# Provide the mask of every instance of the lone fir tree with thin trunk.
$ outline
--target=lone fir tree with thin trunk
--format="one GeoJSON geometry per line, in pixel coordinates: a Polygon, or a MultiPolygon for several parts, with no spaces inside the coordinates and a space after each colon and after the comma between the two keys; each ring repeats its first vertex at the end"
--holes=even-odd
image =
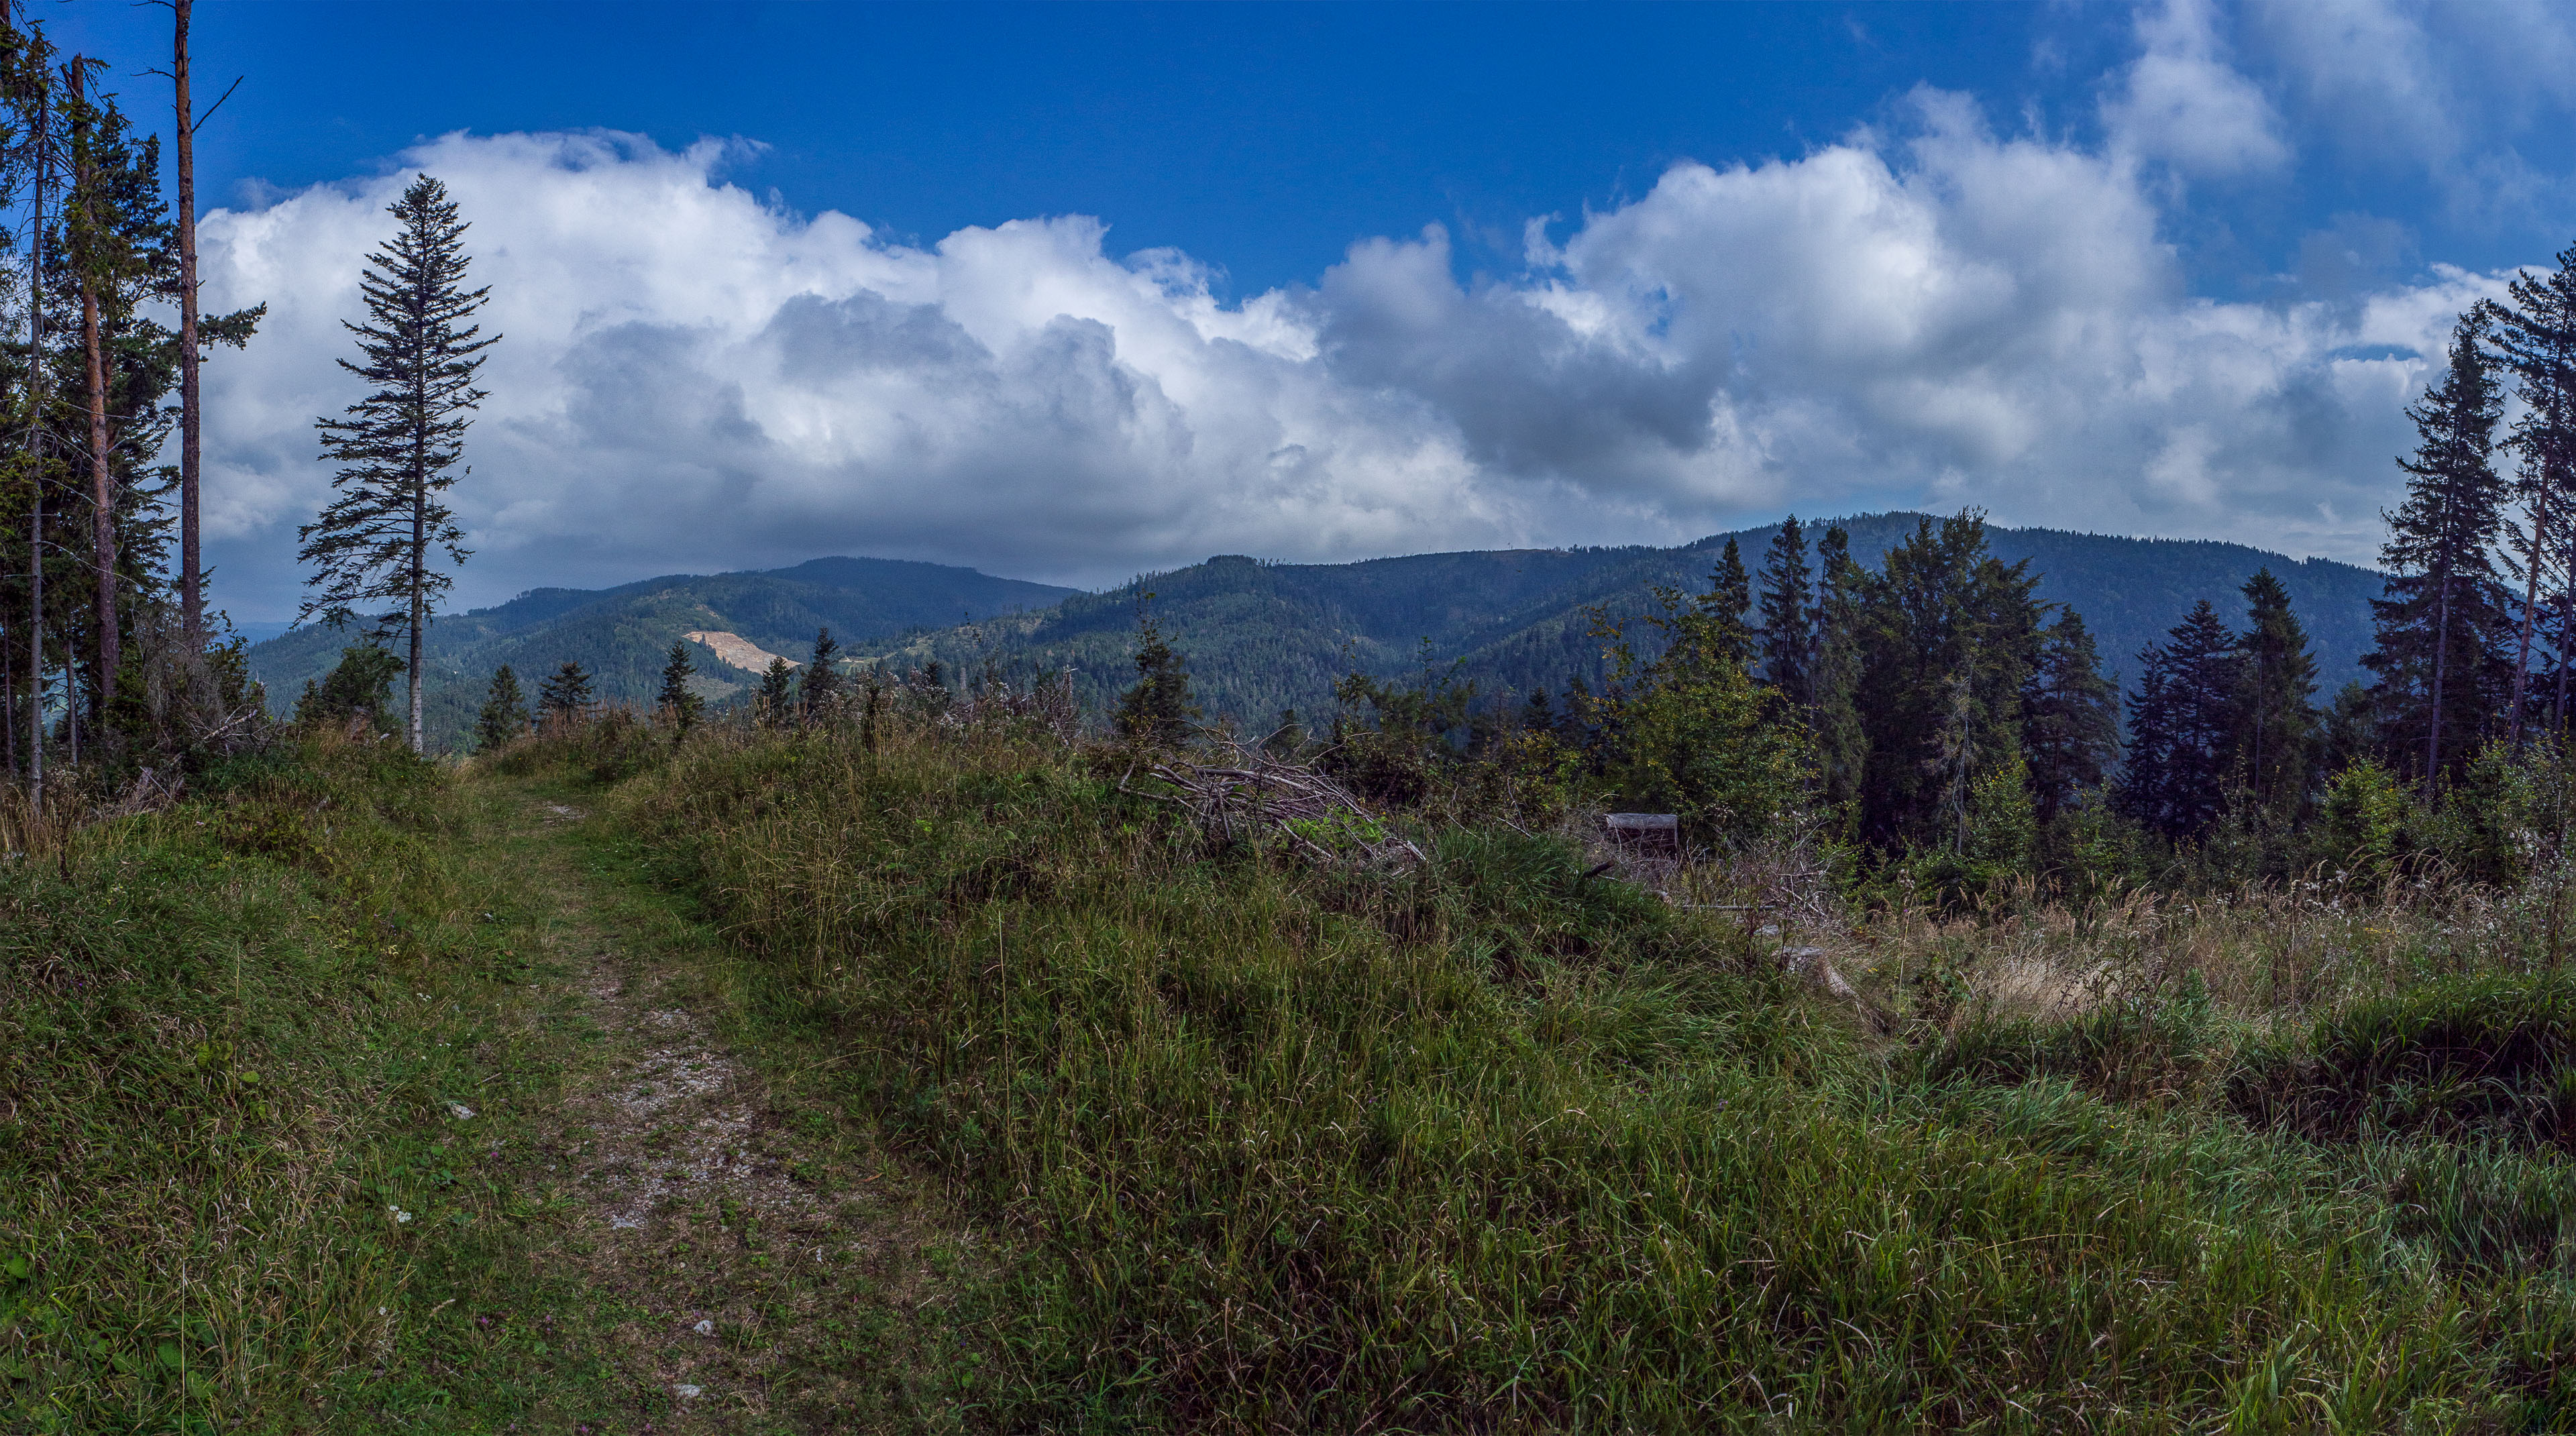
{"type": "Polygon", "coordinates": [[[345,325],[359,339],[364,363],[339,362],[375,388],[339,420],[317,420],[325,457],[341,466],[331,480],[338,493],[315,522],[298,530],[317,594],[305,603],[298,622],[317,616],[336,626],[366,614],[376,633],[407,632],[408,738],[415,751],[423,751],[423,641],[434,607],[453,580],[432,566],[434,547],[459,564],[469,556],[443,494],[454,483],[470,412],[487,396],[473,382],[488,349],[501,336],[479,337],[479,327],[465,322],[484,302],[489,289],[461,289],[469,261],[460,243],[466,227],[440,182],[423,174],[388,208],[402,226],[388,246],[371,254],[361,283],[371,322],[345,325]]]}

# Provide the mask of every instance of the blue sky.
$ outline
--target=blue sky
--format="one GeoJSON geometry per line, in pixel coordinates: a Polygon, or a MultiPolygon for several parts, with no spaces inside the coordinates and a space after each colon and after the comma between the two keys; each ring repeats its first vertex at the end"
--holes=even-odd
{"type": "MultiPolygon", "coordinates": [[[[768,147],[727,174],[804,210],[836,208],[917,239],[1036,214],[1100,214],[1126,249],[1173,245],[1223,263],[1241,287],[1309,281],[1355,240],[1444,220],[1464,233],[1491,227],[1514,254],[1526,216],[1610,203],[1648,187],[1672,160],[1755,158],[1834,138],[1918,81],[2011,97],[2033,94],[2032,45],[2065,27],[2040,6],[1622,6],[874,5],[323,4],[215,2],[199,12],[200,84],[251,76],[202,143],[210,204],[347,177],[420,138],[447,132],[607,128],[643,133],[676,148],[704,135],[743,135],[768,147]]],[[[127,56],[165,43],[162,11],[113,5],[72,7],[53,22],[60,42],[127,56]]]]}
{"type": "MultiPolygon", "coordinates": [[[[1119,250],[1174,246],[1222,266],[1236,292],[1310,281],[1356,240],[1447,223],[1470,260],[1517,263],[1523,221],[1633,199],[1676,160],[1759,161],[1843,138],[1918,84],[1977,95],[2000,120],[2099,144],[2103,78],[2135,51],[2129,8],[2079,4],[1361,5],[326,4],[308,0],[210,0],[196,22],[201,88],[245,78],[201,143],[206,204],[239,203],[368,171],[416,140],[441,133],[617,129],[681,147],[702,136],[743,136],[766,148],[727,167],[727,177],[803,210],[838,209],[916,240],[1037,214],[1100,215],[1119,250]]],[[[2544,260],[2569,240],[2576,141],[2564,92],[2480,94],[2473,74],[2456,74],[2464,146],[2465,195],[2414,154],[2305,92],[2289,50],[2301,37],[2238,22],[2244,68],[2295,99],[2281,107],[2296,162],[2258,182],[2212,185],[2172,217],[2197,288],[2225,296],[2388,278],[2433,259],[2479,269],[2544,260]],[[2356,233],[2371,241],[2339,264],[2320,265],[2320,244],[2351,251],[2356,233]]],[[[134,104],[165,104],[158,80],[137,77],[167,44],[162,10],[81,2],[50,16],[60,42],[119,57],[134,104]]],[[[2510,43],[2509,6],[2450,6],[2413,17],[2458,62],[2477,58],[2479,30],[2510,43]]]]}
{"type": "MultiPolygon", "coordinates": [[[[2159,4],[2143,5],[966,6],[202,4],[196,37],[201,91],[247,77],[201,139],[212,287],[275,306],[271,334],[227,368],[217,461],[235,496],[215,522],[247,611],[272,612],[292,588],[280,548],[318,496],[308,417],[335,399],[329,341],[374,209],[404,164],[439,167],[479,225],[511,382],[478,432],[480,491],[458,493],[483,553],[459,591],[480,600],[540,581],[595,582],[865,550],[1094,583],[1228,549],[1314,559],[1465,545],[1673,539],[1790,510],[1980,503],[2004,520],[2253,540],[2367,559],[2410,394],[2458,304],[2576,240],[2576,51],[2564,13],[2541,6],[2159,4]]],[[[86,1],[43,12],[60,44],[106,53],[127,76],[165,61],[162,10],[86,1]]],[[[161,80],[121,82],[139,114],[167,104],[161,80]]]]}

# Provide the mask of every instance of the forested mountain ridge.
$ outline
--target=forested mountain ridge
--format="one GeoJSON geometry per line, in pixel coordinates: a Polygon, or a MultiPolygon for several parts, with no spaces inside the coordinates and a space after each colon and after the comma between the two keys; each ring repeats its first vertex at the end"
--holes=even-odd
{"type": "MultiPolygon", "coordinates": [[[[1335,680],[1353,669],[1382,679],[1418,671],[1425,660],[1494,692],[1560,691],[1575,677],[1596,688],[1605,676],[1601,642],[1590,633],[1594,606],[1624,618],[1644,611],[1652,584],[1702,591],[1727,542],[1736,541],[1746,565],[1758,564],[1775,530],[1765,526],[1714,535],[1683,546],[1457,552],[1324,565],[1273,564],[1230,555],[1014,617],[915,637],[891,655],[898,664],[937,660],[953,671],[992,663],[1008,673],[1071,667],[1084,700],[1102,707],[1129,681],[1140,595],[1150,593],[1155,621],[1189,665],[1194,691],[1210,713],[1249,723],[1270,721],[1284,708],[1320,713],[1335,680]]],[[[1990,550],[2007,563],[2029,561],[2041,600],[2074,608],[2092,629],[2108,672],[2128,674],[2138,654],[2205,598],[2226,612],[2242,607],[2241,585],[2267,566],[2281,580],[2307,630],[2326,692],[2362,674],[2358,661],[2371,644],[2370,608],[2385,579],[2377,571],[2326,559],[2297,560],[2244,545],[1987,527],[1990,550]]],[[[1900,512],[1841,518],[1857,562],[1873,567],[1926,517],[1900,512]]]]}
{"type": "MultiPolygon", "coordinates": [[[[1095,594],[931,564],[868,558],[824,558],[788,569],[650,579],[605,590],[538,589],[491,608],[437,618],[430,635],[430,731],[458,744],[493,670],[508,662],[528,681],[569,659],[585,665],[606,701],[648,702],[671,643],[694,631],[732,632],[760,648],[801,660],[819,627],[830,627],[851,659],[909,667],[935,660],[953,674],[991,665],[1010,673],[1071,667],[1085,702],[1104,709],[1130,680],[1140,593],[1190,667],[1195,691],[1211,714],[1262,723],[1284,708],[1323,712],[1334,681],[1354,669],[1382,678],[1418,671],[1425,654],[1499,694],[1603,680],[1602,644],[1590,634],[1592,607],[1627,616],[1643,611],[1653,584],[1700,590],[1729,539],[1755,564],[1775,531],[1767,527],[1714,535],[1686,545],[1447,552],[1331,564],[1282,564],[1228,555],[1095,594]]],[[[2029,559],[2041,600],[2072,605],[2094,630],[2106,668],[2117,675],[2202,598],[2229,610],[2247,577],[2267,566],[2281,579],[2309,633],[2327,691],[2358,674],[2381,574],[2328,560],[2296,560],[2243,545],[1988,527],[1991,550],[2008,563],[2029,559]]],[[[281,710],[354,639],[349,633],[307,628],[253,647],[252,666],[281,710]]],[[[1858,561],[1873,566],[1923,520],[1903,512],[1840,519],[1858,561]]],[[[745,691],[754,677],[699,649],[700,692],[719,701],[745,691]]]]}
{"type": "MultiPolygon", "coordinates": [[[[459,745],[494,670],[507,663],[530,681],[570,659],[595,673],[595,692],[608,702],[649,702],[671,642],[690,630],[733,632],[761,648],[801,658],[822,626],[858,644],[885,643],[909,632],[1055,603],[1076,591],[944,565],[887,559],[831,557],[777,570],[657,577],[604,590],[536,589],[494,607],[437,617],[428,632],[428,727],[435,741],[459,745]]],[[[306,682],[327,672],[358,634],[315,626],[252,646],[250,664],[279,712],[291,705],[306,682]]],[[[744,688],[755,676],[731,669],[702,649],[699,690],[720,700],[744,688]]]]}

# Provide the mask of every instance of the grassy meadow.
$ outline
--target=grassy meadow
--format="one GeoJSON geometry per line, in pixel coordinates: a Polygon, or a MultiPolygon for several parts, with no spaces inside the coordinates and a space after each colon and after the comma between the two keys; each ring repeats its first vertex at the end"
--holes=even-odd
{"type": "Polygon", "coordinates": [[[624,782],[609,798],[640,855],[774,972],[773,1021],[837,1052],[836,1090],[1013,1232],[1023,1253],[993,1336],[1005,1363],[995,1420],[1010,1429],[2556,1430],[2576,1422],[2576,1076],[2568,1043],[2576,986],[2555,963],[2551,896],[2303,890],[1935,915],[1901,908],[1773,935],[1599,875],[1577,839],[1502,825],[1425,827],[1418,871],[1314,866],[1280,846],[1220,845],[1129,791],[1116,755],[995,728],[958,735],[712,737],[624,782]],[[1838,1001],[1783,968],[1784,943],[1822,946],[1857,996],[1838,1001]]]}
{"type": "MultiPolygon", "coordinates": [[[[2120,895],[2075,909],[2006,893],[1974,911],[1826,903],[1754,914],[1678,907],[1603,866],[1582,825],[1390,818],[1426,857],[1401,867],[1321,860],[1295,843],[1216,841],[1139,779],[1135,755],[1020,723],[886,720],[844,728],[668,734],[615,723],[446,770],[369,745],[311,742],[213,777],[181,806],[78,826],[16,814],[0,875],[0,1425],[12,1430],[399,1431],[2560,1431],[2576,1424],[2576,978],[2560,960],[2561,893],[2389,884],[2120,895]],[[572,862],[618,932],[708,967],[699,1002],[772,1090],[769,1122],[815,1134],[818,1201],[911,1180],[974,1234],[935,1258],[937,1297],[887,1298],[860,1273],[771,1294],[762,1406],[688,1408],[619,1345],[670,1303],[583,1277],[580,1216],[548,1170],[580,1145],[556,1108],[594,1047],[535,875],[572,862]],[[583,808],[587,822],[502,836],[496,813],[542,799],[583,808]]],[[[782,1278],[756,1225],[710,1211],[704,1225],[756,1289],[782,1278]]],[[[1728,869],[1668,879],[1667,887],[1723,900],[1728,869]]]]}

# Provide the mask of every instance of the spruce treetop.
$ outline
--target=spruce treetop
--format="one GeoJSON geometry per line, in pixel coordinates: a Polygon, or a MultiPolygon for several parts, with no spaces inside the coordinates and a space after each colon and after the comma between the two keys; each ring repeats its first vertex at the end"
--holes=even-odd
{"type": "Polygon", "coordinates": [[[540,706],[548,711],[559,714],[568,719],[580,716],[593,701],[592,676],[577,660],[566,660],[555,673],[540,684],[540,706]]]}

